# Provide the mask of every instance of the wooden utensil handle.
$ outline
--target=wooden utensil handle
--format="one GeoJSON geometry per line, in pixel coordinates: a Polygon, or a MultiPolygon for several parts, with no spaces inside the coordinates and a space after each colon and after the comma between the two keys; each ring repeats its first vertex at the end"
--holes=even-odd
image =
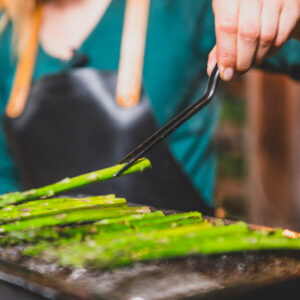
{"type": "Polygon", "coordinates": [[[116,100],[119,105],[126,108],[134,107],[139,101],[141,89],[144,58],[147,28],[150,3],[150,0],[127,0],[124,23],[120,56],[118,77],[116,95],[116,100]]]}
{"type": "Polygon", "coordinates": [[[40,25],[42,18],[42,5],[39,5],[36,10],[33,17],[31,33],[30,33],[27,44],[22,53],[20,54],[15,76],[10,96],[8,103],[6,107],[6,113],[8,117],[12,118],[16,118],[21,115],[26,105],[26,103],[30,89],[32,77],[33,75],[39,41],[39,31],[40,25]]]}

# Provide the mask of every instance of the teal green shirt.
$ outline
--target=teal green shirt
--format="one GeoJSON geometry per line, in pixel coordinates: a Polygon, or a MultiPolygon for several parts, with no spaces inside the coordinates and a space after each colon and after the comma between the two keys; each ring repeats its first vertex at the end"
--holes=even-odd
{"type": "MultiPolygon", "coordinates": [[[[207,56],[215,43],[214,28],[214,21],[210,0],[151,0],[151,5],[144,66],[143,83],[145,89],[150,98],[154,113],[159,125],[163,125],[187,105],[195,100],[203,91],[207,80],[206,71],[207,56]]],[[[201,195],[207,203],[212,204],[215,175],[215,156],[212,141],[212,137],[217,122],[218,112],[218,101],[214,101],[206,108],[176,131],[168,140],[172,153],[201,195]]],[[[102,19],[78,51],[89,56],[88,66],[102,70],[117,70],[118,66],[125,0],[113,0],[102,19]]],[[[12,56],[10,47],[11,43],[12,27],[8,26],[2,35],[0,42],[0,113],[3,114],[9,95],[15,70],[16,62],[12,56]]],[[[300,46],[295,42],[290,42],[284,47],[279,55],[264,63],[264,69],[286,72],[299,79],[300,59],[300,46]]],[[[21,189],[17,168],[6,148],[2,131],[0,131],[0,193],[21,189]]],[[[63,61],[48,55],[40,46],[34,76],[34,81],[46,75],[58,73],[71,68],[71,61],[63,61]]]]}

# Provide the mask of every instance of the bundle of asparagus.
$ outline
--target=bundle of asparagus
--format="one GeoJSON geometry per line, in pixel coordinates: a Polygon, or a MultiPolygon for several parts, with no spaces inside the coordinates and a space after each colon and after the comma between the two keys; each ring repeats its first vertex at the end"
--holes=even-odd
{"type": "MultiPolygon", "coordinates": [[[[115,205],[111,199],[119,199],[108,196],[111,202],[106,207],[94,208],[83,208],[65,213],[59,212],[55,215],[47,215],[3,224],[0,228],[3,232],[3,236],[0,240],[1,245],[24,244],[23,255],[39,257],[49,261],[55,261],[63,266],[89,266],[103,268],[120,267],[134,262],[199,254],[212,254],[237,251],[267,249],[300,249],[300,239],[292,239],[284,237],[280,229],[275,232],[259,231],[250,230],[246,224],[242,222],[231,225],[225,225],[220,221],[216,225],[203,219],[200,213],[196,212],[177,214],[166,216],[160,211],[152,213],[148,207],[129,207],[125,204],[115,205]]],[[[6,212],[5,207],[1,212],[6,212]]],[[[102,195],[101,199],[106,199],[102,195]]]]}
{"type": "Polygon", "coordinates": [[[153,219],[164,215],[160,210],[152,213],[141,213],[141,209],[139,207],[134,214],[126,215],[118,217],[114,217],[109,219],[104,219],[91,224],[77,224],[70,226],[52,226],[30,229],[30,228],[23,231],[14,231],[6,232],[4,236],[0,240],[0,245],[5,246],[32,242],[35,243],[42,240],[54,242],[59,239],[67,239],[78,238],[82,240],[86,237],[88,237],[101,231],[107,231],[119,232],[121,229],[126,228],[131,229],[135,221],[147,222],[147,220],[153,219]]]}
{"type": "Polygon", "coordinates": [[[67,213],[63,212],[58,212],[54,215],[46,216],[42,216],[35,218],[4,224],[0,227],[0,232],[4,233],[14,231],[22,231],[28,229],[42,228],[48,226],[63,225],[70,224],[91,222],[99,220],[104,219],[112,218],[116,216],[125,216],[137,213],[149,213],[150,209],[147,207],[128,207],[126,204],[118,208],[84,208],[77,210],[71,211],[67,213]]]}
{"type": "MultiPolygon", "coordinates": [[[[21,193],[11,193],[0,197],[0,230],[1,234],[0,245],[4,247],[15,245],[24,245],[19,248],[23,255],[38,257],[50,262],[54,261],[63,266],[76,267],[78,266],[104,268],[120,267],[134,262],[194,255],[214,254],[227,252],[269,249],[295,249],[300,250],[300,239],[286,238],[281,230],[269,231],[250,230],[246,223],[241,222],[231,225],[226,225],[221,221],[213,223],[203,219],[201,213],[195,212],[167,215],[160,211],[153,212],[147,207],[129,207],[124,198],[118,198],[114,195],[97,196],[79,199],[75,198],[63,198],[41,199],[62,192],[97,181],[112,178],[121,165],[70,179],[66,179],[58,183],[45,187],[21,193]]],[[[137,162],[126,174],[142,170],[151,166],[150,162],[144,159],[137,162]]]]}
{"type": "Polygon", "coordinates": [[[159,259],[171,258],[190,255],[209,254],[213,254],[249,250],[278,249],[296,249],[300,250],[300,239],[288,239],[282,235],[280,230],[271,234],[265,231],[255,231],[249,230],[248,226],[242,222],[231,225],[223,225],[216,228],[212,223],[206,222],[202,222],[198,219],[194,218],[183,220],[181,215],[174,215],[174,221],[168,222],[163,221],[166,217],[159,218],[162,223],[156,222],[156,225],[143,226],[135,228],[135,230],[124,229],[117,232],[108,230],[103,232],[99,231],[95,234],[83,239],[58,239],[56,243],[44,242],[25,248],[24,254],[31,256],[42,257],[48,261],[55,261],[64,266],[108,268],[124,266],[135,262],[159,259]]]}
{"type": "Polygon", "coordinates": [[[65,198],[51,199],[39,204],[34,203],[29,205],[28,204],[19,206],[10,206],[8,210],[7,209],[0,211],[0,223],[8,223],[13,221],[29,219],[45,216],[55,215],[58,212],[63,213],[67,213],[72,211],[79,210],[82,208],[112,207],[112,205],[117,205],[119,206],[126,203],[126,200],[123,198],[116,198],[113,196],[108,195],[106,196],[98,196],[86,198],[79,199],[65,198]]]}

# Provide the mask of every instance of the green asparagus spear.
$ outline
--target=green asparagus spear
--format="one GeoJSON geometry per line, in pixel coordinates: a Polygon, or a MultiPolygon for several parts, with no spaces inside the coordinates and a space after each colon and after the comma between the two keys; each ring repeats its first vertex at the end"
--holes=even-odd
{"type": "Polygon", "coordinates": [[[114,223],[106,224],[91,224],[78,226],[56,227],[39,228],[34,230],[16,231],[10,232],[8,233],[0,239],[0,244],[4,246],[5,245],[23,244],[23,242],[29,242],[36,243],[45,240],[60,244],[63,239],[67,239],[70,244],[73,240],[73,239],[80,240],[88,239],[91,235],[99,235],[111,238],[121,234],[128,234],[137,231],[151,231],[164,228],[181,226],[189,224],[198,223],[202,221],[202,217],[200,213],[196,212],[177,214],[164,217],[163,213],[160,211],[159,211],[145,215],[136,215],[126,216],[122,218],[113,218],[108,220],[115,221],[114,223]]]}
{"type": "MultiPolygon", "coordinates": [[[[74,227],[64,228],[58,228],[60,235],[57,231],[53,232],[54,228],[51,228],[50,236],[52,239],[48,246],[55,245],[69,244],[78,240],[80,241],[85,239],[87,240],[92,236],[98,235],[96,237],[102,240],[114,239],[121,235],[123,236],[137,232],[144,232],[164,229],[165,228],[174,228],[180,226],[202,222],[201,214],[197,212],[185,213],[161,217],[161,215],[156,212],[145,216],[139,220],[134,220],[124,223],[118,223],[106,225],[95,225],[95,224],[83,226],[78,228],[74,227]]],[[[49,239],[49,231],[45,233],[48,228],[46,228],[38,233],[40,238],[38,241],[49,239]]],[[[28,231],[27,234],[18,234],[18,236],[28,237],[28,231]]],[[[32,234],[29,236],[33,242],[34,240],[32,234]]],[[[3,243],[9,243],[4,239],[3,243]]],[[[12,232],[11,235],[17,236],[12,232]]]]}
{"type": "Polygon", "coordinates": [[[137,213],[146,214],[151,212],[148,207],[122,207],[117,209],[111,208],[107,208],[101,209],[97,208],[87,209],[82,209],[78,211],[72,211],[68,213],[64,213],[51,216],[38,217],[33,219],[28,220],[18,221],[0,226],[0,232],[4,232],[19,231],[27,229],[31,229],[40,228],[48,226],[64,225],[68,224],[77,223],[82,223],[100,220],[103,219],[112,218],[116,216],[124,216],[137,213]]]}
{"type": "Polygon", "coordinates": [[[256,232],[249,230],[246,224],[242,223],[215,228],[204,223],[196,225],[190,225],[177,228],[151,232],[139,232],[131,236],[120,237],[116,239],[93,239],[84,243],[73,243],[70,245],[72,252],[69,247],[49,248],[42,254],[51,259],[58,259],[60,264],[65,265],[77,266],[118,267],[130,264],[134,262],[199,254],[212,254],[234,252],[234,251],[276,249],[296,249],[300,250],[300,239],[292,239],[284,237],[280,234],[271,234],[265,231],[260,232],[256,232]]]}
{"type": "MultiPolygon", "coordinates": [[[[113,267],[127,265],[136,261],[145,261],[155,259],[170,258],[190,255],[203,254],[213,254],[243,251],[285,249],[296,249],[300,250],[300,239],[290,239],[282,236],[278,237],[260,235],[258,232],[253,233],[239,233],[229,234],[225,236],[220,236],[219,234],[215,234],[215,236],[197,237],[187,238],[187,241],[183,242],[179,239],[173,240],[169,243],[162,243],[159,245],[149,244],[148,247],[142,246],[141,248],[133,249],[129,252],[123,249],[116,252],[112,252],[112,257],[109,253],[103,266],[113,267]]],[[[96,257],[90,260],[89,264],[102,266],[102,261],[96,257]]]]}
{"type": "MultiPolygon", "coordinates": [[[[201,213],[187,213],[165,216],[160,213],[155,217],[155,213],[146,217],[142,215],[137,218],[123,212],[123,218],[119,208],[114,210],[113,216],[119,215],[117,218],[111,218],[107,213],[111,209],[101,209],[106,212],[106,218],[94,224],[75,228],[59,228],[58,235],[54,238],[54,243],[43,240],[32,246],[26,247],[22,254],[32,256],[40,256],[49,261],[55,260],[65,266],[88,266],[104,268],[110,268],[124,266],[139,261],[145,261],[155,259],[169,258],[200,254],[211,254],[249,250],[274,249],[300,249],[300,239],[290,239],[282,236],[282,232],[278,231],[271,234],[265,231],[250,231],[246,223],[241,222],[227,226],[220,224],[216,226],[206,221],[202,222],[201,213]]],[[[41,234],[46,229],[41,229],[41,234]]]]}
{"type": "MultiPolygon", "coordinates": [[[[97,171],[91,172],[86,174],[71,178],[66,178],[59,182],[43,187],[22,192],[17,192],[5,194],[0,196],[0,208],[9,204],[13,204],[45,197],[52,197],[60,193],[68,191],[77,188],[81,187],[97,182],[107,180],[113,178],[117,171],[119,171],[124,165],[118,165],[97,171]]],[[[151,167],[150,161],[146,159],[140,159],[121,175],[125,175],[137,172],[142,172],[143,170],[151,167]]]]}
{"type": "MultiPolygon", "coordinates": [[[[160,231],[164,229],[170,228],[174,229],[176,227],[201,223],[203,229],[212,228],[213,224],[202,222],[201,214],[197,212],[192,212],[190,213],[184,213],[151,219],[144,218],[140,220],[134,220],[128,224],[114,224],[118,227],[109,225],[105,226],[95,226],[97,231],[92,234],[94,235],[84,235],[88,246],[92,243],[99,240],[101,245],[111,244],[111,242],[120,239],[130,239],[133,234],[145,234],[148,232],[152,233],[156,231],[160,231]]],[[[24,254],[37,256],[41,252],[46,249],[52,248],[57,246],[62,249],[63,253],[67,249],[71,250],[74,246],[76,248],[77,243],[83,241],[82,237],[73,235],[72,239],[68,238],[62,238],[58,239],[53,242],[47,242],[45,241],[32,246],[27,247],[24,254]]],[[[79,251],[76,255],[80,255],[79,251]]],[[[70,253],[71,257],[74,254],[70,253]]]]}
{"type": "Polygon", "coordinates": [[[227,253],[232,252],[243,251],[285,249],[293,249],[300,250],[300,239],[295,239],[287,238],[279,234],[276,235],[265,232],[255,232],[247,230],[244,226],[237,224],[222,227],[224,228],[204,228],[192,233],[185,228],[187,234],[169,237],[162,235],[162,232],[158,232],[150,237],[146,237],[141,234],[137,235],[135,241],[132,237],[127,239],[126,244],[126,248],[117,243],[106,244],[106,241],[94,240],[83,243],[76,242],[66,246],[64,244],[58,248],[53,247],[49,248],[49,245],[41,243],[36,246],[25,249],[24,254],[32,256],[38,256],[41,252],[44,258],[50,261],[57,260],[60,265],[76,267],[87,266],[104,268],[121,267],[136,262],[157,259],[173,258],[178,257],[193,255],[227,253]],[[159,240],[156,236],[160,236],[159,240]]]}
{"type": "MultiPolygon", "coordinates": [[[[18,210],[36,207],[41,206],[41,207],[48,206],[60,203],[64,203],[68,201],[79,200],[86,199],[84,198],[67,198],[63,197],[65,198],[54,198],[30,201],[15,205],[8,205],[1,209],[0,208],[0,212],[3,211],[18,211],[18,210]]],[[[116,194],[109,194],[107,195],[102,195],[98,196],[88,197],[89,199],[92,198],[96,197],[99,199],[109,199],[116,198],[116,194]]]]}
{"type": "Polygon", "coordinates": [[[146,231],[138,231],[130,235],[101,235],[95,236],[91,239],[85,242],[75,242],[68,245],[64,244],[57,248],[44,244],[26,248],[24,252],[25,255],[39,255],[41,251],[44,251],[42,256],[50,260],[57,259],[63,265],[81,266],[92,265],[100,267],[105,267],[116,266],[114,262],[118,262],[118,265],[127,264],[135,261],[134,256],[138,257],[138,253],[149,253],[151,257],[151,249],[154,249],[163,247],[163,249],[169,245],[168,250],[168,254],[177,253],[179,249],[172,249],[173,244],[177,241],[182,245],[178,248],[185,251],[183,255],[187,255],[194,248],[184,246],[187,240],[203,237],[212,237],[221,234],[232,234],[238,232],[244,232],[249,230],[245,224],[240,224],[216,228],[211,223],[203,222],[199,224],[158,230],[146,231]],[[132,257],[131,253],[135,254],[132,257]]]}
{"type": "Polygon", "coordinates": [[[31,207],[21,208],[9,211],[0,210],[0,223],[7,223],[19,220],[23,220],[30,219],[43,216],[48,216],[56,214],[66,213],[74,210],[78,210],[82,208],[95,207],[107,207],[105,206],[113,207],[113,205],[118,205],[125,204],[126,200],[122,198],[109,198],[95,197],[86,198],[73,200],[74,199],[67,200],[63,202],[51,204],[51,200],[44,203],[49,205],[36,205],[31,207]]]}
{"type": "Polygon", "coordinates": [[[0,243],[2,246],[17,245],[23,244],[24,242],[28,242],[37,243],[42,240],[53,241],[58,240],[64,238],[68,239],[76,236],[84,237],[91,234],[93,235],[99,232],[99,231],[104,232],[109,231],[113,232],[116,231],[120,233],[121,229],[136,226],[136,222],[141,221],[149,220],[163,217],[164,215],[162,211],[157,211],[152,213],[146,214],[136,214],[114,218],[102,220],[96,223],[84,225],[76,225],[59,227],[59,226],[40,228],[18,231],[14,231],[8,232],[0,238],[0,243]]]}
{"type": "Polygon", "coordinates": [[[208,240],[202,247],[198,249],[199,253],[204,254],[216,254],[226,252],[228,252],[262,250],[290,249],[300,250],[300,239],[288,238],[278,234],[276,235],[268,233],[263,234],[258,232],[252,232],[248,235],[240,235],[224,237],[219,237],[215,240],[208,240]]]}

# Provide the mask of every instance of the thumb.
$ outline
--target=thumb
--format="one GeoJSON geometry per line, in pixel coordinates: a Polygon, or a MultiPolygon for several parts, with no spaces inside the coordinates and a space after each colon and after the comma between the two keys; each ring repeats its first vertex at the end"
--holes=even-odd
{"type": "Polygon", "coordinates": [[[211,51],[208,57],[207,68],[207,73],[210,77],[210,75],[213,69],[217,62],[217,49],[215,45],[214,47],[211,51]]]}

